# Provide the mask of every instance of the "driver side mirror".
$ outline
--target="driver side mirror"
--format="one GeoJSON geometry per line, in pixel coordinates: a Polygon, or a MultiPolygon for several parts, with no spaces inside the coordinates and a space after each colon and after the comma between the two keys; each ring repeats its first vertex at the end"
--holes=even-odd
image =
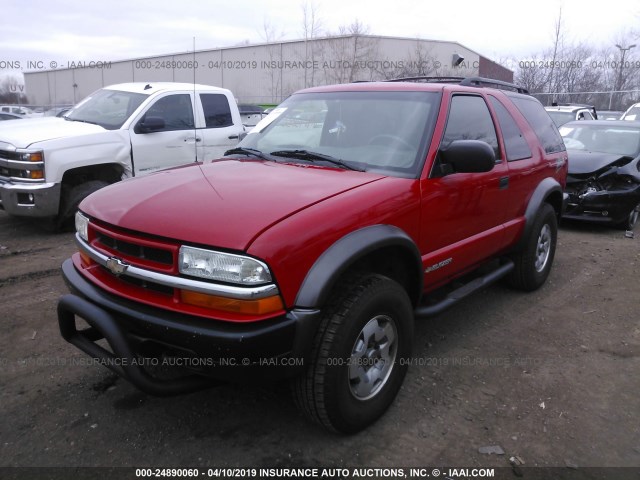
{"type": "Polygon", "coordinates": [[[164,119],[161,117],[151,116],[143,119],[136,127],[135,132],[143,134],[150,133],[164,129],[166,125],[164,119]]]}
{"type": "Polygon", "coordinates": [[[449,173],[477,173],[488,172],[494,168],[496,160],[494,149],[487,142],[476,140],[456,140],[444,148],[440,149],[439,153],[441,161],[448,166],[450,166],[449,173]]]}

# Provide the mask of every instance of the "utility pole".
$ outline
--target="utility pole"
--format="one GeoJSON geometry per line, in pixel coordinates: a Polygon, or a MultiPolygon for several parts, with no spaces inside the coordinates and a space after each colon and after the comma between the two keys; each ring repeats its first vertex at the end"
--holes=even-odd
{"type": "Polygon", "coordinates": [[[616,90],[621,93],[618,98],[619,106],[618,104],[619,109],[624,110],[622,103],[623,94],[620,92],[622,89],[622,79],[624,63],[625,56],[627,52],[636,46],[636,44],[633,44],[626,47],[622,47],[621,45],[617,44],[615,46],[620,50],[621,54],[621,58],[620,65],[616,87],[616,90]]]}

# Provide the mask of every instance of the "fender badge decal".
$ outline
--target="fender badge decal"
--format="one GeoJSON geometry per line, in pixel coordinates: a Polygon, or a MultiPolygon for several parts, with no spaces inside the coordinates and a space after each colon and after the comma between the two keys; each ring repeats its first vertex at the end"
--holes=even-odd
{"type": "Polygon", "coordinates": [[[450,257],[425,269],[425,273],[429,273],[439,269],[452,263],[452,258],[450,257]]]}

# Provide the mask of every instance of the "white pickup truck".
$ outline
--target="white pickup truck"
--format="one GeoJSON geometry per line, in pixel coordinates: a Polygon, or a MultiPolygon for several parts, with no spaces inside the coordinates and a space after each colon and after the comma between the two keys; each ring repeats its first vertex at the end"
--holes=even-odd
{"type": "Polygon", "coordinates": [[[62,228],[71,221],[80,201],[90,193],[119,180],[186,163],[217,158],[237,143],[244,130],[235,98],[229,90],[210,86],[178,83],[152,83],[118,84],[98,90],[79,103],[63,118],[42,118],[13,122],[0,122],[0,205],[9,215],[52,218],[54,228],[62,228]]]}

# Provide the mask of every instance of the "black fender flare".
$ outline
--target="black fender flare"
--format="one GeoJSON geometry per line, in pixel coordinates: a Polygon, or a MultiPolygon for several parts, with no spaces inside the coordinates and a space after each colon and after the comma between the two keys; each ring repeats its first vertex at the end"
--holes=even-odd
{"type": "Polygon", "coordinates": [[[412,261],[413,271],[410,278],[416,278],[419,283],[415,292],[409,292],[410,296],[415,303],[422,292],[422,284],[423,280],[421,256],[418,248],[414,241],[400,228],[390,225],[379,224],[362,228],[350,233],[333,243],[316,261],[308,272],[298,292],[295,303],[296,307],[305,308],[317,308],[324,304],[332,289],[342,274],[359,259],[376,250],[387,247],[399,247],[408,252],[412,261]]]}
{"type": "Polygon", "coordinates": [[[521,237],[516,246],[515,250],[520,250],[524,247],[532,229],[535,217],[542,206],[550,196],[557,194],[559,198],[558,203],[549,202],[554,207],[559,217],[562,213],[563,195],[563,191],[562,187],[558,181],[551,177],[547,177],[540,182],[534,191],[530,199],[525,212],[525,226],[521,237]]]}

